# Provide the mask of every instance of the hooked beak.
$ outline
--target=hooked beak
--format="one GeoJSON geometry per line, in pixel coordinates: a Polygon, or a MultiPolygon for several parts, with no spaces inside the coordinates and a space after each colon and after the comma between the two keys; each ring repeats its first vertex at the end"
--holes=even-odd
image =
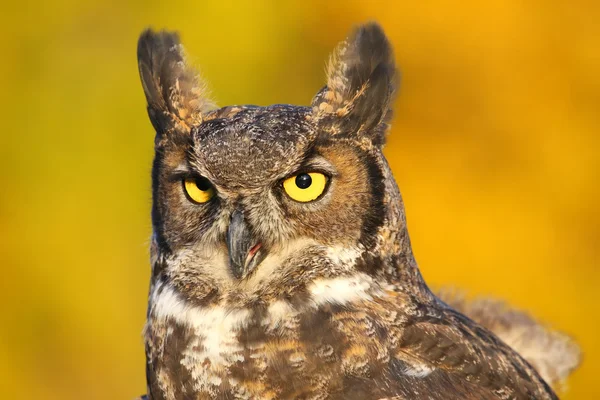
{"type": "Polygon", "coordinates": [[[234,276],[239,279],[243,278],[259,264],[263,260],[266,255],[261,243],[253,237],[252,233],[241,211],[237,210],[232,214],[227,234],[227,244],[229,255],[229,259],[230,267],[234,276]]]}

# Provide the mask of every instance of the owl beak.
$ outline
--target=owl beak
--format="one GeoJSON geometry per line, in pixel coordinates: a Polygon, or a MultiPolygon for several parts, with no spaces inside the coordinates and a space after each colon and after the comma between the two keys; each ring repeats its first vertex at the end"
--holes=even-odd
{"type": "Polygon", "coordinates": [[[230,267],[234,276],[239,279],[244,277],[260,263],[266,254],[260,241],[254,238],[242,212],[237,209],[232,215],[227,234],[227,243],[230,263],[230,267]]]}

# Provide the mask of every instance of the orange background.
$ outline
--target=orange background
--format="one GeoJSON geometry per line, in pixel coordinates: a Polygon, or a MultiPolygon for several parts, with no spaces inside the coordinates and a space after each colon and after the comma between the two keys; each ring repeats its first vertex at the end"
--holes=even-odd
{"type": "Polygon", "coordinates": [[[582,0],[568,2],[503,0],[484,2],[429,1],[417,2],[301,1],[285,2],[258,0],[252,2],[84,1],[31,2],[27,0],[3,5],[0,73],[2,118],[0,154],[0,246],[1,266],[0,385],[3,399],[129,399],[145,391],[142,333],[149,276],[148,241],[150,234],[150,168],[154,135],[146,113],[135,57],[137,35],[148,25],[179,30],[194,63],[200,67],[220,105],[288,103],[307,104],[324,82],[324,63],[333,46],[357,23],[377,19],[388,32],[404,76],[387,153],[404,196],[413,245],[426,280],[434,286],[452,284],[467,289],[471,295],[491,294],[505,299],[578,338],[585,354],[584,364],[571,379],[566,399],[600,399],[598,380],[600,355],[598,302],[600,217],[599,206],[600,60],[600,3],[582,0]]]}

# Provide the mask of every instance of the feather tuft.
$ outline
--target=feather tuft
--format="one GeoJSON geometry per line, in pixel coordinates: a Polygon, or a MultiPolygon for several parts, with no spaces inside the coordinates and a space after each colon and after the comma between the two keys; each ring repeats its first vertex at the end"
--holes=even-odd
{"type": "Polygon", "coordinates": [[[216,106],[206,97],[207,90],[204,84],[199,78],[197,71],[189,66],[186,60],[185,52],[177,33],[164,31],[156,32],[149,29],[142,33],[139,39],[137,53],[140,76],[148,104],[148,113],[158,135],[169,132],[173,129],[187,131],[193,126],[202,122],[203,116],[216,106]]]}
{"type": "Polygon", "coordinates": [[[380,145],[384,144],[387,125],[391,117],[391,109],[397,87],[397,73],[392,48],[381,27],[375,23],[370,23],[361,26],[353,32],[349,38],[338,45],[330,58],[327,68],[327,86],[316,95],[312,103],[314,114],[324,130],[334,134],[356,135],[359,139],[366,136],[373,144],[380,145]]]}

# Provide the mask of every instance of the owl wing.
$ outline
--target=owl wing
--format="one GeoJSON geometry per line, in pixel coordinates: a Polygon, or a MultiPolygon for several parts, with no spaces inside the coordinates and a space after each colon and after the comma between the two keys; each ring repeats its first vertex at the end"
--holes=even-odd
{"type": "Polygon", "coordinates": [[[467,300],[464,294],[454,289],[447,288],[436,293],[439,298],[454,309],[467,316],[495,334],[505,343],[517,352],[531,364],[547,383],[560,387],[566,379],[581,362],[582,354],[578,345],[571,337],[540,322],[524,311],[516,309],[500,300],[486,297],[467,300]]]}
{"type": "MultiPolygon", "coordinates": [[[[422,305],[414,299],[401,303],[389,300],[375,301],[364,304],[363,310],[357,307],[356,320],[344,329],[360,330],[348,336],[356,339],[361,335],[377,340],[380,348],[388,348],[390,361],[380,363],[376,353],[372,354],[375,364],[380,366],[379,377],[374,380],[389,387],[388,394],[397,394],[412,397],[417,393],[425,398],[522,399],[556,399],[556,395],[525,360],[490,332],[463,315],[439,302],[422,305]]],[[[368,340],[363,342],[368,352],[368,340]]]]}

